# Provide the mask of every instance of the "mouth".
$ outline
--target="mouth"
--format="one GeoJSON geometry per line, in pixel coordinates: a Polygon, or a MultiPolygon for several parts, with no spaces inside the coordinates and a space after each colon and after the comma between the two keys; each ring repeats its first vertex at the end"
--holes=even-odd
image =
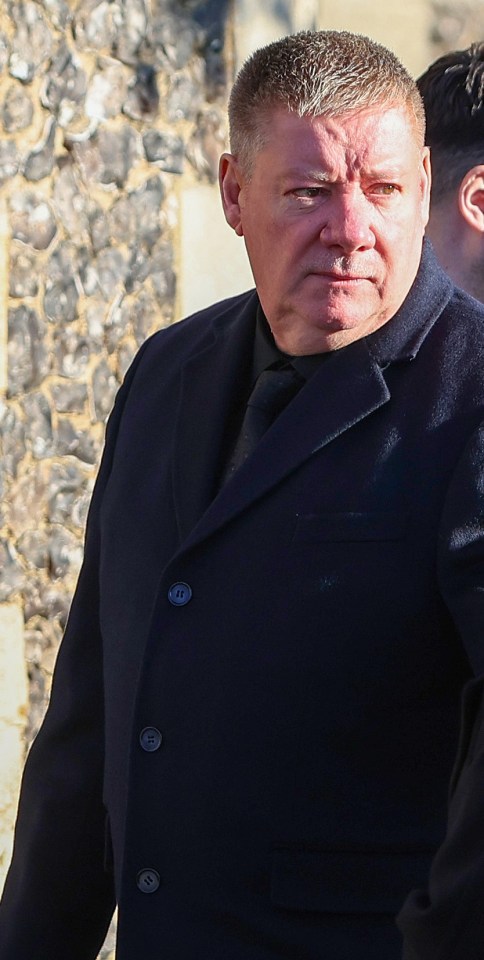
{"type": "Polygon", "coordinates": [[[311,274],[317,277],[328,282],[336,284],[355,284],[363,282],[371,282],[371,278],[369,276],[350,273],[342,273],[331,271],[315,271],[311,274]]]}

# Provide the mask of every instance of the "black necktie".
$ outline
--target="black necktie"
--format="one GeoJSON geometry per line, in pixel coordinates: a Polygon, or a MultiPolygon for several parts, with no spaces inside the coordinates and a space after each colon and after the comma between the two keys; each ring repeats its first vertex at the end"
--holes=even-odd
{"type": "Polygon", "coordinates": [[[233,453],[224,471],[222,485],[228,481],[239,467],[245,462],[266,431],[282,410],[296,394],[305,381],[290,364],[283,368],[264,370],[257,379],[248,400],[246,410],[233,453]]]}

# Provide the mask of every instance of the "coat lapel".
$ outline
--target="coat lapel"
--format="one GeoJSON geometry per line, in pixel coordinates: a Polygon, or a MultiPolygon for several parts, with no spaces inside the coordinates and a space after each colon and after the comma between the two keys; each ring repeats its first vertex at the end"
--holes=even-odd
{"type": "Polygon", "coordinates": [[[343,351],[332,353],[282,413],[261,441],[252,455],[214,499],[189,536],[183,547],[192,546],[229,521],[324,446],[389,400],[390,394],[379,365],[374,359],[365,341],[361,339],[343,351]]]}
{"type": "Polygon", "coordinates": [[[369,336],[331,354],[283,412],[262,440],[253,455],[217,495],[213,497],[214,463],[218,462],[222,441],[225,409],[245,395],[244,378],[252,349],[257,299],[255,293],[247,299],[241,310],[216,330],[209,346],[185,365],[178,435],[176,441],[174,482],[181,542],[185,548],[194,545],[228,522],[320,449],[390,400],[384,369],[393,362],[413,361],[429,331],[451,297],[452,284],[439,267],[429,244],[425,242],[419,272],[406,299],[393,319],[369,336]]]}
{"type": "Polygon", "coordinates": [[[220,323],[214,322],[209,333],[207,346],[188,360],[182,369],[181,390],[173,457],[173,485],[176,511],[181,543],[185,539],[213,500],[216,466],[219,462],[224,436],[224,431],[230,412],[245,394],[247,370],[252,358],[255,321],[258,300],[254,292],[233,318],[220,323]]]}

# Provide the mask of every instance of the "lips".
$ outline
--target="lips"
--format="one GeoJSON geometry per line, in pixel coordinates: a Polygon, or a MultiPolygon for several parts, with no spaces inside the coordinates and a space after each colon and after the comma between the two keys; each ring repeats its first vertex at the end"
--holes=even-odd
{"type": "Polygon", "coordinates": [[[369,279],[367,277],[356,275],[343,275],[331,273],[324,273],[321,275],[333,281],[357,281],[369,279]]]}
{"type": "Polygon", "coordinates": [[[365,275],[345,273],[345,274],[328,271],[312,271],[312,274],[323,279],[325,279],[331,282],[348,282],[371,281],[371,277],[365,275]]]}

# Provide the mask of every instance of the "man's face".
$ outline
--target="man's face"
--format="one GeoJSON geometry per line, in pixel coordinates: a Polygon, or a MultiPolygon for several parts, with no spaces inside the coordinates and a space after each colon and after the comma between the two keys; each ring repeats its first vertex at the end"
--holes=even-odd
{"type": "Polygon", "coordinates": [[[310,354],[339,348],[377,329],[392,317],[408,293],[417,272],[428,211],[430,180],[428,150],[420,147],[413,123],[405,106],[371,108],[338,117],[302,118],[279,107],[271,114],[266,131],[266,144],[255,156],[251,177],[246,177],[234,157],[227,153],[221,159],[220,178],[225,217],[238,235],[244,237],[261,304],[279,347],[292,355],[310,354]]]}

